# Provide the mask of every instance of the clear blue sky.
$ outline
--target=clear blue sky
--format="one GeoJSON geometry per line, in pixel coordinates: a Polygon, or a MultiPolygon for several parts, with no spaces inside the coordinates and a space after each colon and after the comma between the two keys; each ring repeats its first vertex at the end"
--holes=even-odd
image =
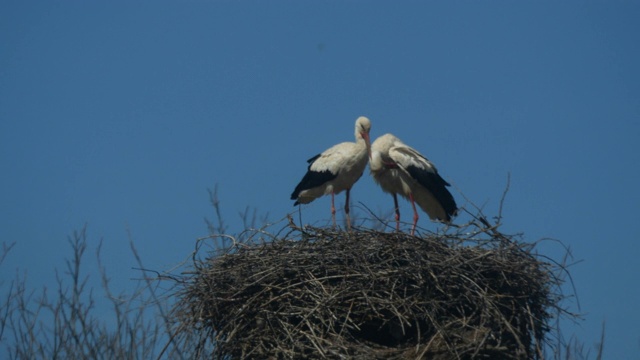
{"type": "MultiPolygon", "coordinates": [[[[589,347],[598,340],[602,322],[606,322],[605,359],[640,359],[640,244],[637,233],[640,173],[640,3],[631,1],[454,2],[276,1],[235,2],[194,1],[164,2],[2,1],[0,9],[0,241],[18,243],[3,266],[1,280],[12,279],[17,267],[27,271],[30,285],[52,284],[54,268],[62,269],[69,250],[67,235],[87,223],[91,249],[104,238],[103,257],[114,283],[123,287],[138,275],[128,247],[127,227],[149,269],[168,269],[187,257],[194,247],[194,239],[208,233],[202,217],[213,217],[206,190],[218,183],[223,213],[232,233],[242,230],[238,213],[248,206],[276,221],[294,210],[289,195],[306,170],[306,159],[336,143],[353,140],[353,123],[360,114],[371,118],[373,138],[390,131],[428,156],[455,187],[454,196],[464,206],[460,192],[494,216],[509,172],[512,180],[504,211],[504,232],[523,232],[530,242],[547,236],[563,241],[582,262],[571,268],[585,320],[576,326],[565,323],[565,336],[575,335],[589,347]]],[[[359,201],[376,211],[391,212],[392,198],[378,189],[368,175],[353,188],[354,207],[359,201]]],[[[304,222],[323,224],[329,219],[329,198],[323,198],[302,209],[304,222]]],[[[563,249],[550,243],[540,249],[558,260],[563,249]]],[[[424,214],[419,225],[435,230],[424,214]]],[[[409,218],[410,206],[403,201],[402,212],[409,218]]]]}

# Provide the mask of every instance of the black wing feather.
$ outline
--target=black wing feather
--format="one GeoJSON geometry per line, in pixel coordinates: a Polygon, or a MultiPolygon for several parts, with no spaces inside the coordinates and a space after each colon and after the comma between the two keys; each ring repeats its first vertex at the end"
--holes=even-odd
{"type": "Polygon", "coordinates": [[[318,154],[316,155],[311,158],[307,160],[308,166],[309,169],[311,166],[322,154],[318,154]]]}
{"type": "Polygon", "coordinates": [[[450,221],[451,217],[457,212],[457,206],[453,197],[446,187],[451,185],[443,179],[437,172],[428,171],[419,167],[413,166],[409,166],[406,170],[419,184],[423,186],[431,192],[439,203],[440,203],[448,217],[445,221],[450,221]]]}
{"type": "MultiPolygon", "coordinates": [[[[337,175],[328,170],[322,171],[314,171],[310,169],[312,165],[321,155],[321,153],[307,160],[309,164],[307,173],[304,176],[291,195],[291,200],[296,200],[301,192],[305,190],[320,186],[329,181],[335,179],[337,175]]],[[[298,205],[297,200],[293,205],[298,205]]]]}

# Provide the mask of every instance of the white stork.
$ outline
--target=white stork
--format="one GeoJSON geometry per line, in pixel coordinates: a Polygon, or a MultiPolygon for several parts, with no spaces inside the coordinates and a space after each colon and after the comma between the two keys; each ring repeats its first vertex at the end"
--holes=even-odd
{"type": "Polygon", "coordinates": [[[309,163],[308,170],[291,195],[291,199],[296,201],[293,205],[306,204],[321,196],[331,194],[331,210],[334,227],[336,225],[335,214],[334,196],[346,189],[346,200],[344,208],[348,226],[350,226],[349,209],[349,203],[350,189],[363,173],[371,154],[371,148],[369,135],[371,124],[369,119],[361,116],[355,121],[355,136],[356,142],[345,142],[338,144],[311,158],[307,162],[309,163]]]}
{"type": "Polygon", "coordinates": [[[457,212],[457,206],[453,197],[446,187],[450,185],[438,173],[437,169],[429,160],[414,149],[408,146],[392,134],[385,134],[375,140],[372,146],[372,153],[370,165],[371,175],[386,193],[391,193],[394,199],[396,226],[398,231],[400,217],[397,196],[399,194],[411,201],[414,213],[412,230],[410,234],[414,234],[417,222],[419,217],[415,206],[416,202],[428,215],[430,219],[445,222],[450,222],[451,218],[457,212]]]}

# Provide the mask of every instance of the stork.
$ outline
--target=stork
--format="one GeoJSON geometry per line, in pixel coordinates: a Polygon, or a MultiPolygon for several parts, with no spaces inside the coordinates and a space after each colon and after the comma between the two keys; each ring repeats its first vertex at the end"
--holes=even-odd
{"type": "Polygon", "coordinates": [[[347,220],[347,224],[350,228],[349,208],[350,190],[355,183],[362,175],[371,155],[371,148],[369,135],[371,124],[368,118],[361,116],[355,122],[355,142],[344,142],[336,145],[313,157],[308,160],[308,170],[291,195],[291,200],[296,200],[294,205],[306,204],[321,196],[331,194],[331,213],[334,226],[336,226],[334,196],[345,190],[346,194],[346,200],[344,208],[347,220]]]}
{"type": "Polygon", "coordinates": [[[431,220],[446,222],[451,222],[451,217],[456,214],[457,206],[453,197],[446,187],[451,185],[439,175],[435,165],[416,150],[408,146],[392,134],[385,134],[375,140],[372,146],[372,152],[370,165],[371,175],[384,191],[393,195],[395,209],[396,229],[399,230],[400,214],[398,204],[397,193],[410,201],[414,212],[413,223],[411,233],[413,236],[419,218],[415,203],[427,213],[431,220]]]}

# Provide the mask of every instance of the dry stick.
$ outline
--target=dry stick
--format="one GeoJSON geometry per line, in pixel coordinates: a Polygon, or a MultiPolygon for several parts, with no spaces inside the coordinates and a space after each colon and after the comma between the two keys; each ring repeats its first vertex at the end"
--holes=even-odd
{"type": "MultiPolygon", "coordinates": [[[[229,276],[236,281],[228,291],[242,299],[247,289],[249,297],[234,304],[228,295],[203,293],[207,301],[226,301],[217,312],[239,315],[244,312],[229,312],[234,306],[269,309],[276,311],[264,318],[270,329],[277,329],[271,321],[278,319],[288,339],[288,344],[295,344],[295,351],[312,351],[319,346],[328,354],[338,354],[346,349],[342,343],[345,333],[364,324],[361,316],[373,316],[386,323],[391,315],[398,320],[405,333],[410,320],[420,313],[426,321],[425,326],[416,321],[414,330],[417,337],[422,339],[423,327],[428,326],[425,341],[429,341],[425,354],[435,341],[443,341],[444,350],[453,354],[478,353],[488,340],[478,332],[478,341],[457,346],[450,339],[464,335],[451,331],[457,326],[471,327],[472,316],[494,317],[505,331],[517,336],[519,332],[508,323],[514,319],[500,316],[498,297],[485,291],[501,283],[512,288],[527,277],[528,266],[538,275],[539,263],[527,250],[513,244],[507,247],[483,248],[500,240],[497,236],[486,233],[491,239],[464,239],[476,243],[477,247],[450,247],[439,240],[419,239],[395,233],[391,234],[370,231],[344,232],[305,227],[303,237],[296,242],[286,239],[272,239],[270,243],[262,243],[204,263],[202,275],[214,282],[229,276]],[[453,302],[460,309],[467,304],[473,304],[478,296],[488,303],[487,312],[465,314],[463,310],[457,310],[464,316],[457,320],[441,320],[442,312],[453,302]],[[494,268],[511,268],[508,272],[498,272],[497,277],[487,278],[474,276],[494,268]],[[299,325],[289,324],[288,316],[303,316],[297,323],[309,326],[309,330],[301,334],[299,325]],[[295,334],[309,337],[309,348],[298,343],[295,334]],[[462,288],[456,279],[465,278],[476,286],[462,288]],[[334,346],[322,338],[326,333],[336,338],[334,346]],[[348,289],[363,285],[357,297],[348,289]],[[406,298],[424,293],[427,298],[406,298]],[[336,305],[331,309],[323,308],[329,303],[336,305]],[[256,292],[250,289],[257,286],[263,289],[256,292]],[[441,313],[428,313],[434,308],[441,313]],[[532,265],[519,266],[523,261],[532,265]],[[217,271],[209,270],[213,265],[217,271]]],[[[276,354],[293,354],[277,338],[270,338],[260,329],[242,327],[237,323],[226,328],[217,328],[219,333],[234,333],[233,342],[245,349],[247,336],[256,336],[261,349],[271,349],[276,354]],[[245,331],[243,339],[237,337],[237,331],[245,331]]],[[[233,343],[218,343],[218,355],[223,356],[233,349],[233,343]]],[[[524,291],[533,291],[525,280],[521,286],[524,291]]],[[[462,227],[458,233],[447,237],[465,236],[462,227]]],[[[513,299],[506,303],[513,309],[517,309],[513,299]]],[[[350,348],[350,351],[364,351],[364,348],[350,348]]],[[[535,316],[531,307],[528,312],[535,316]]],[[[417,345],[416,351],[423,350],[417,345]]]]}

